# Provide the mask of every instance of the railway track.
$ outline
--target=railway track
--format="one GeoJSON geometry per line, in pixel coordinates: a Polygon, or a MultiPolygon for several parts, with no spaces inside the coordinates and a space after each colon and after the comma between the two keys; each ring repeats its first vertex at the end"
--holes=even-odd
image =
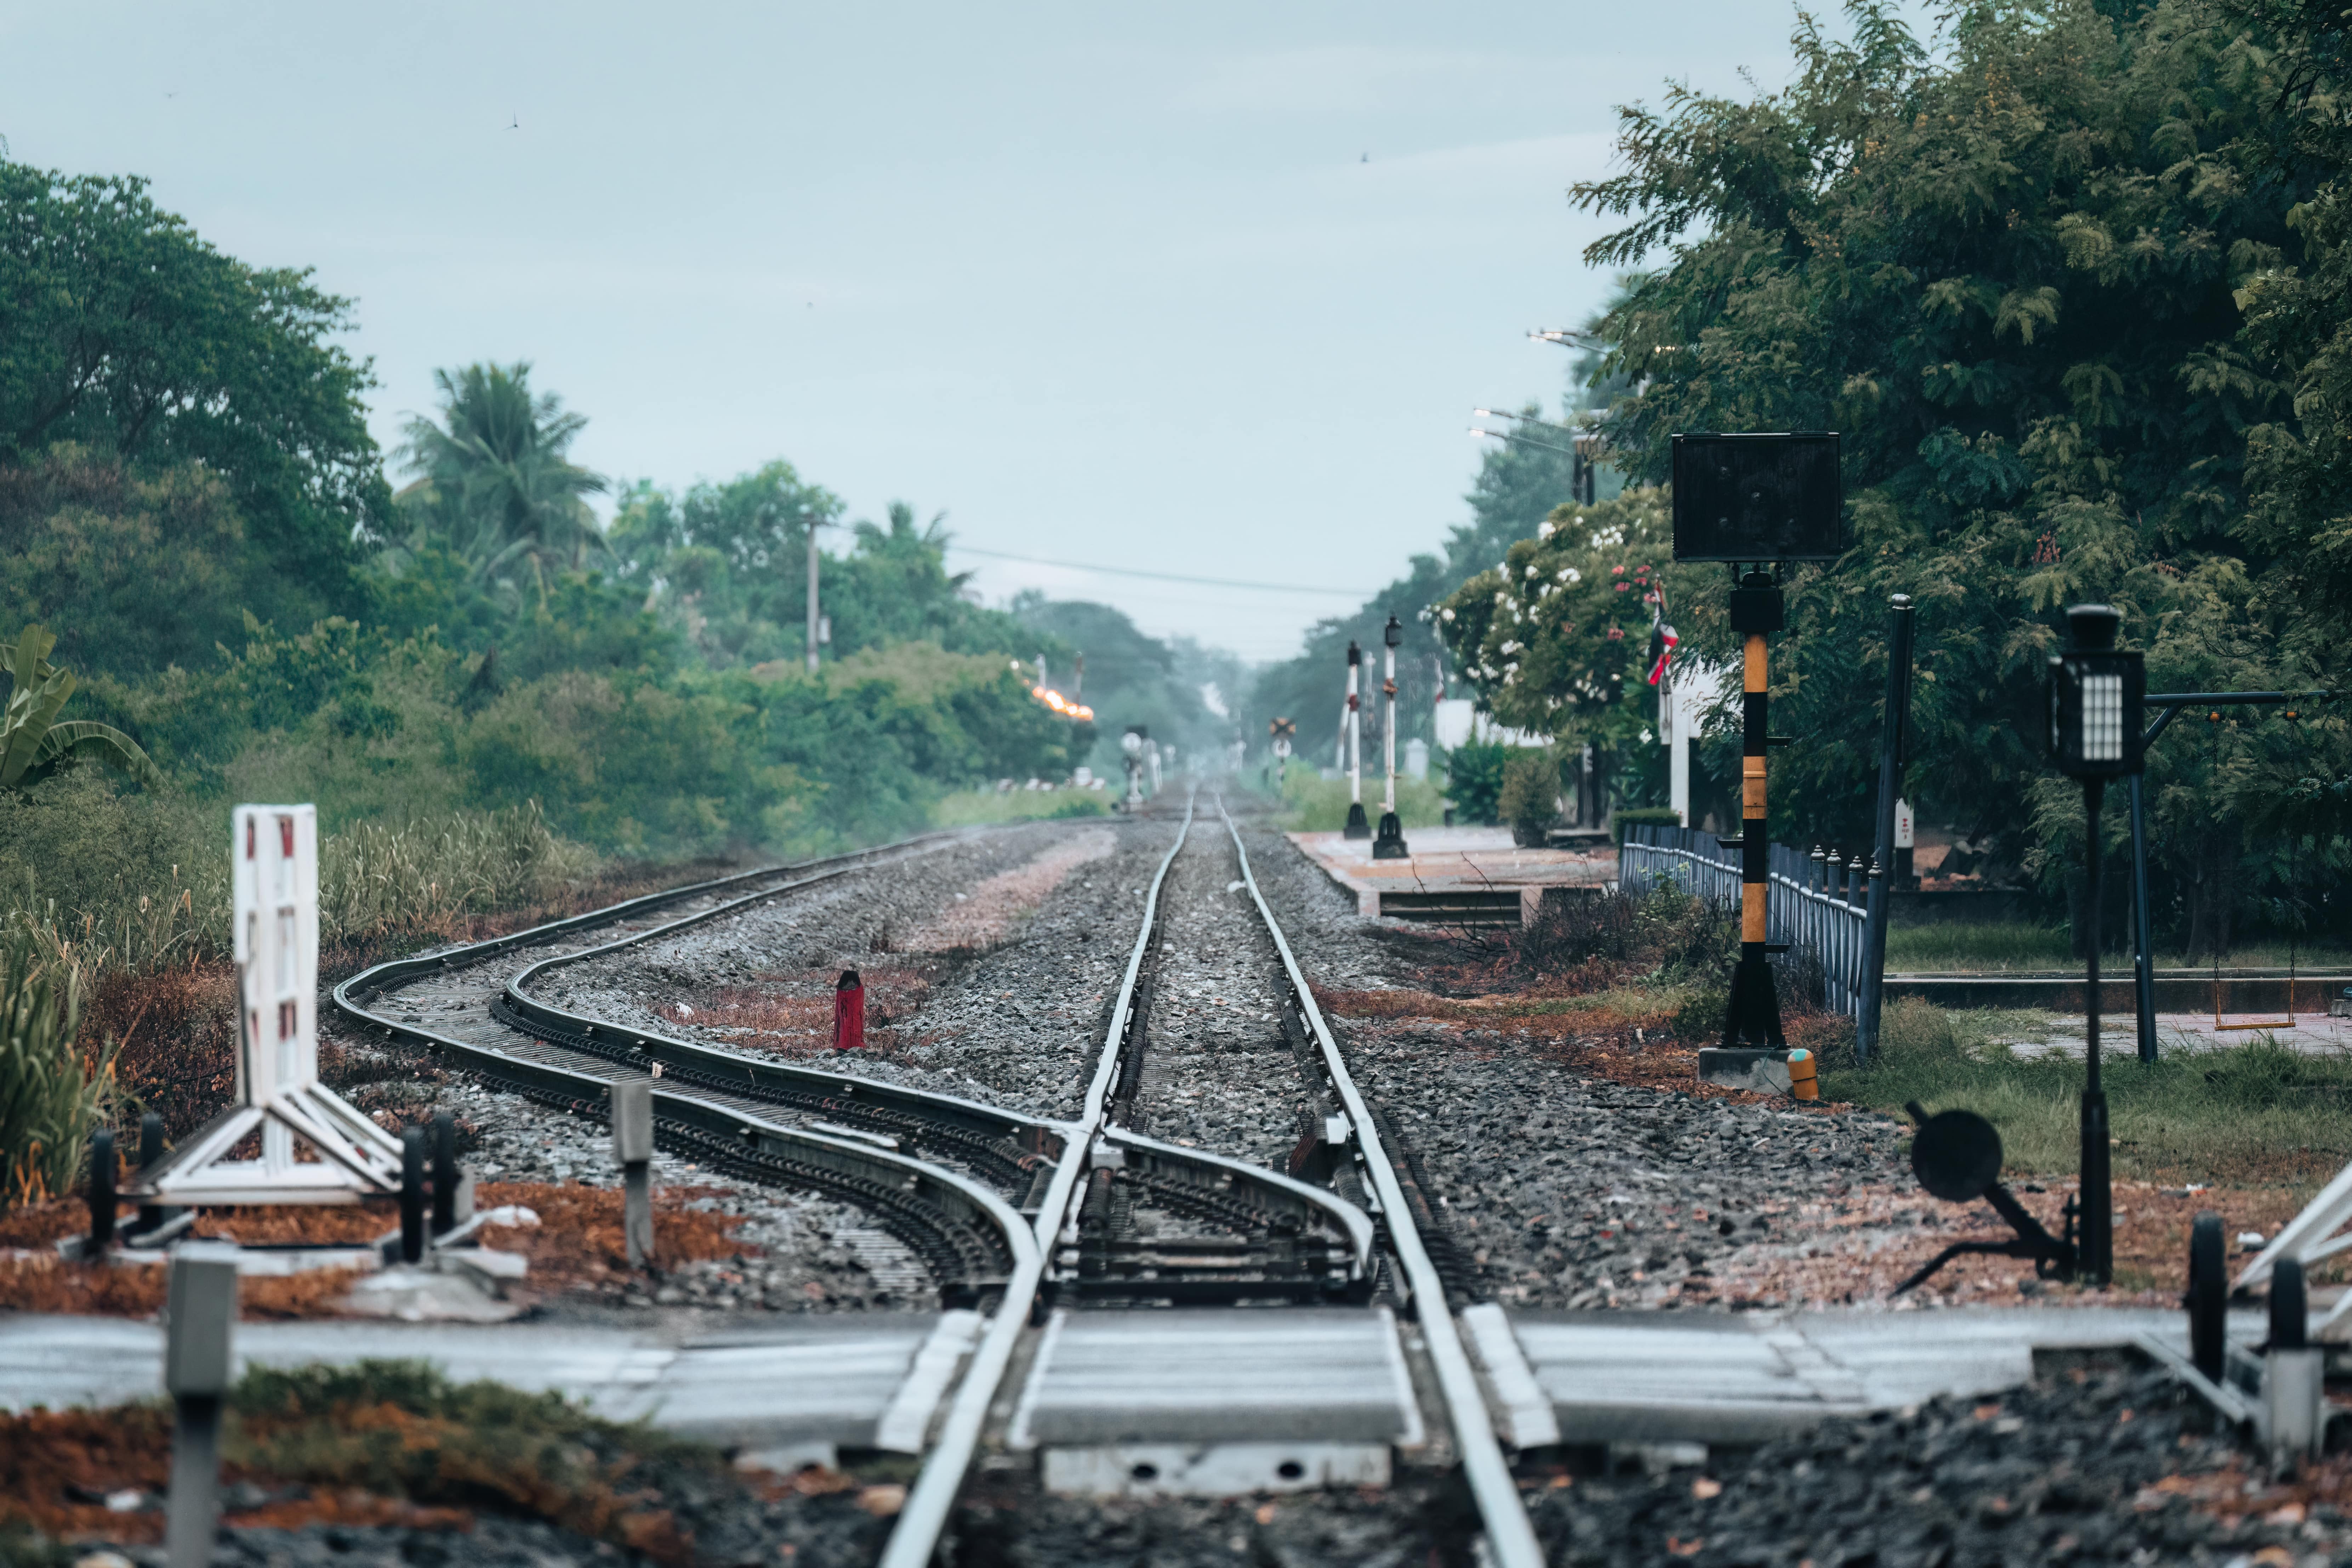
{"type": "MultiPolygon", "coordinates": [[[[975,1457],[1021,1327],[1057,1299],[1123,1304],[1302,1300],[1297,1272],[1271,1268],[1279,1237],[1239,1215],[1182,1210],[1149,1179],[1155,1166],[1134,1157],[1140,1147],[1174,1151],[1123,1125],[1142,1101],[1164,932],[1168,878],[1195,827],[1197,797],[1189,800],[1176,838],[1156,871],[1084,1103],[1034,1215],[1039,1265],[1012,1280],[882,1557],[882,1568],[927,1568],[975,1457]],[[1223,1231],[1223,1248],[1203,1247],[1204,1237],[1144,1238],[1135,1228],[1135,1208],[1155,1204],[1223,1231]]],[[[1359,1091],[1295,955],[1256,883],[1239,829],[1219,797],[1216,808],[1255,912],[1278,959],[1279,973],[1266,977],[1276,992],[1281,1028],[1330,1111],[1301,1142],[1293,1162],[1362,1200],[1330,1194],[1329,1212],[1368,1243],[1357,1268],[1327,1273],[1318,1299],[1369,1300],[1377,1289],[1414,1310],[1437,1384],[1446,1426],[1483,1523],[1490,1559],[1503,1568],[1539,1568],[1543,1559],[1447,1300],[1447,1285],[1421,1235],[1425,1210],[1409,1164],[1391,1153],[1379,1121],[1359,1091]]]]}
{"type": "Polygon", "coordinates": [[[1102,1308],[1393,1308],[1415,1316],[1447,1432],[1482,1516],[1495,1563],[1530,1568],[1541,1560],[1448,1305],[1450,1253],[1411,1160],[1362,1097],[1251,871],[1240,830],[1219,799],[1217,816],[1273,959],[1261,980],[1308,1100],[1286,1173],[1144,1131],[1155,1011],[1162,1002],[1169,870],[1204,823],[1189,799],[1171,847],[1158,865],[1077,1117],[1060,1121],[813,1065],[733,1051],[558,1005],[544,994],[549,975],[945,845],[951,835],[719,879],[442,953],[379,965],[335,988],[334,1004],[354,1026],[408,1041],[500,1088],[584,1116],[603,1117],[615,1079],[653,1078],[658,1142],[667,1149],[742,1179],[824,1194],[863,1208],[922,1262],[945,1305],[975,1307],[989,1316],[882,1559],[886,1568],[919,1568],[935,1553],[1024,1334],[1053,1314],[1102,1308]],[[492,987],[467,972],[528,959],[492,987]]]}

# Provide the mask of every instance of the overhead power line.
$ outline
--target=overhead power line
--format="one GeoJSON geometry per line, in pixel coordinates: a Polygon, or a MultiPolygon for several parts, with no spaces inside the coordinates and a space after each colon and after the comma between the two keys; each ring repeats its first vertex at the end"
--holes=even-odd
{"type": "Polygon", "coordinates": [[[1306,584],[1256,583],[1069,562],[982,549],[957,542],[950,544],[950,551],[989,558],[1058,567],[1070,570],[1217,587],[1294,594],[1313,594],[1350,597],[1360,600],[1370,598],[1380,590],[1318,586],[1306,584]]]}

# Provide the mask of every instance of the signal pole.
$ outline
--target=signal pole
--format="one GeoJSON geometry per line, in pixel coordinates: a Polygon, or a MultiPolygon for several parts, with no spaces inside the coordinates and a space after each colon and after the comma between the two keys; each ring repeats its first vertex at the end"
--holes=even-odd
{"type": "Polygon", "coordinates": [[[1359,645],[1351,639],[1347,650],[1348,667],[1345,735],[1350,790],[1350,803],[1343,835],[1349,839],[1369,838],[1372,834],[1361,803],[1360,787],[1360,678],[1361,652],[1359,645]]]}

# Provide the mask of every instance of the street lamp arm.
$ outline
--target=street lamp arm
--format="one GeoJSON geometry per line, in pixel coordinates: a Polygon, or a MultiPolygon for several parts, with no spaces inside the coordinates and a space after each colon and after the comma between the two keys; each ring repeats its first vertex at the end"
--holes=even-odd
{"type": "Polygon", "coordinates": [[[1497,432],[1474,429],[1471,434],[1532,446],[1564,455],[1574,457],[1578,455],[1573,448],[1538,440],[1512,432],[1497,432]]]}
{"type": "Polygon", "coordinates": [[[2162,708],[2162,713],[2145,732],[2142,744],[2152,743],[2184,709],[2197,707],[2275,705],[2295,700],[2326,699],[2333,694],[2326,688],[2300,690],[2221,693],[2175,693],[2149,694],[2145,700],[2147,708],[2162,708]]]}

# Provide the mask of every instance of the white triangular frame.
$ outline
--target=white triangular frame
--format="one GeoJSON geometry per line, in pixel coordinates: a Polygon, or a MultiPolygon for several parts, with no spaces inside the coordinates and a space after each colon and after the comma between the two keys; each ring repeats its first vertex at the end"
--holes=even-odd
{"type": "MultiPolygon", "coordinates": [[[[2243,1289],[2267,1279],[2278,1259],[2291,1257],[2299,1259],[2307,1269],[2322,1259],[2352,1247],[2352,1231],[2345,1228],[2352,1220],[2352,1165],[2347,1165],[2243,1268],[2234,1288],[2243,1289]]],[[[2324,1335],[2327,1329],[2352,1315],[2352,1291],[2347,1291],[2323,1321],[2317,1331],[2324,1335]]]]}
{"type": "Polygon", "coordinates": [[[402,1146],[375,1123],[317,1080],[318,839],[314,805],[246,805],[235,808],[232,837],[233,934],[238,977],[237,1102],[122,1190],[125,1196],[183,1205],[345,1203],[400,1190],[402,1146]],[[228,1154],[258,1129],[262,1148],[259,1160],[234,1160],[228,1154]],[[316,1161],[296,1160],[298,1138],[319,1153],[316,1161]],[[274,1048],[265,1043],[265,1022],[276,1025],[274,1048]]]}

